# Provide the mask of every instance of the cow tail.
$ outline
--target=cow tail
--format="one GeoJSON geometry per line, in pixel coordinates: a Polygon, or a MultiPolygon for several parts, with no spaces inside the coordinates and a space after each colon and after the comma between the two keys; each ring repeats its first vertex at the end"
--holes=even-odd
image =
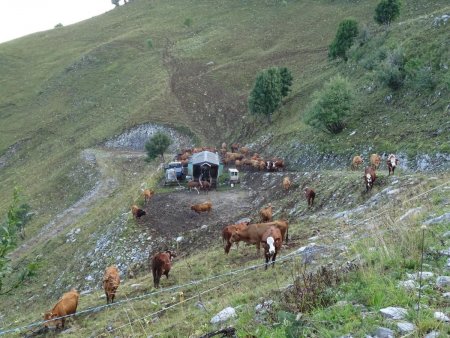
{"type": "Polygon", "coordinates": [[[289,232],[289,227],[287,227],[286,234],[286,243],[288,243],[289,235],[288,230],[289,232]]]}

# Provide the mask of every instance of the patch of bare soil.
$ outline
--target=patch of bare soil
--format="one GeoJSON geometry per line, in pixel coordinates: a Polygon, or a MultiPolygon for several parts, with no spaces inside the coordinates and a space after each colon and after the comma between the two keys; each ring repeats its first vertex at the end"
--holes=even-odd
{"type": "Polygon", "coordinates": [[[167,239],[167,246],[169,247],[174,238],[183,237],[183,243],[187,244],[184,249],[190,252],[195,251],[197,247],[188,242],[190,240],[195,243],[195,238],[201,238],[203,249],[205,242],[219,242],[222,228],[226,225],[234,223],[243,218],[251,216],[253,207],[251,201],[250,191],[237,187],[236,188],[223,191],[212,191],[207,194],[203,192],[199,194],[194,191],[190,192],[187,190],[176,191],[169,193],[156,194],[143,208],[148,213],[139,220],[138,224],[145,232],[154,237],[163,237],[167,239]],[[211,212],[198,214],[190,209],[191,205],[204,202],[211,201],[213,206],[211,212]],[[198,232],[195,230],[202,230],[198,232]]]}

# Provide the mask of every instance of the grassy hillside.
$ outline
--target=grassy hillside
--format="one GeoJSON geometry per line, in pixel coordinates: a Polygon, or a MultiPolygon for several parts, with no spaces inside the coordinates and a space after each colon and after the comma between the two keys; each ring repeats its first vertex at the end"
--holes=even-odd
{"type": "MultiPolygon", "coordinates": [[[[341,170],[334,172],[296,173],[298,191],[286,198],[279,190],[275,197],[263,191],[264,179],[247,176],[248,181],[262,179],[253,185],[254,200],[248,210],[242,206],[219,221],[212,218],[207,221],[217,226],[254,213],[261,203],[272,201],[290,215],[298,241],[292,248],[305,244],[305,236],[298,234],[313,223],[321,231],[334,222],[331,213],[356,208],[370,198],[361,192],[361,173],[343,171],[351,155],[396,152],[414,160],[416,155],[442,155],[444,168],[450,150],[448,109],[450,80],[448,23],[436,27],[435,19],[450,11],[447,1],[404,1],[399,20],[388,28],[375,25],[372,18],[377,1],[302,1],[201,1],[162,1],[136,0],[100,16],[72,25],[34,34],[0,45],[0,215],[6,215],[16,185],[33,211],[33,217],[26,230],[26,238],[12,255],[12,281],[27,262],[37,261],[38,269],[32,280],[9,295],[0,296],[0,326],[32,322],[69,284],[93,291],[82,307],[98,304],[97,281],[86,279],[93,271],[98,274],[106,263],[129,263],[131,258],[142,261],[157,245],[145,238],[156,236],[151,231],[151,224],[135,224],[127,215],[131,203],[142,203],[139,190],[144,186],[156,186],[161,176],[156,163],[145,163],[143,153],[105,149],[104,142],[135,126],[145,123],[161,124],[185,133],[202,145],[219,145],[223,142],[250,143],[263,154],[284,156],[291,170],[311,163],[314,168],[330,163],[341,170]],[[311,94],[337,73],[347,76],[356,90],[356,105],[343,132],[337,136],[321,133],[304,124],[302,119],[311,101],[311,94]],[[258,71],[271,66],[287,66],[294,76],[292,91],[270,124],[247,113],[247,97],[258,71]],[[339,22],[346,17],[354,17],[365,34],[351,50],[348,62],[328,61],[327,52],[339,22]],[[404,57],[405,78],[402,88],[393,91],[380,80],[380,73],[388,59],[399,49],[404,57]],[[313,212],[302,209],[301,188],[312,181],[321,192],[318,208],[313,212]],[[35,293],[40,293],[25,316],[6,313],[6,309],[23,306],[35,293]],[[123,255],[115,260],[117,250],[123,255]]],[[[189,251],[187,260],[180,260],[181,277],[168,281],[175,284],[241,266],[238,253],[229,264],[214,240],[211,250],[195,252],[189,244],[182,248],[189,251]],[[202,268],[191,276],[193,262],[206,255],[210,256],[202,268]]],[[[247,334],[259,334],[246,328],[253,325],[246,303],[253,305],[276,285],[282,289],[286,284],[266,277],[254,276],[234,295],[218,303],[212,298],[207,317],[226,303],[244,308],[237,327],[247,334]],[[254,278],[268,282],[252,296],[247,296],[255,282],[254,278]]],[[[199,315],[194,318],[187,312],[175,312],[174,318],[183,318],[183,325],[167,323],[160,327],[160,336],[172,329],[174,337],[186,328],[195,335],[213,329],[199,315]]],[[[111,319],[102,313],[94,316],[100,322],[89,321],[76,328],[81,335],[100,333],[111,319]]],[[[440,191],[433,197],[438,206],[429,206],[433,213],[443,214],[449,191],[440,191]]],[[[423,180],[428,188],[448,181],[448,176],[445,172],[434,181],[426,176],[413,176],[417,183],[423,180]]],[[[167,237],[155,237],[175,246],[174,238],[184,233],[180,226],[167,237]]],[[[377,193],[396,181],[381,174],[377,193]]],[[[128,283],[123,294],[132,297],[138,292],[128,283]]],[[[150,291],[148,277],[141,276],[144,286],[142,292],[150,291]]],[[[129,308],[139,317],[149,309],[129,308]]],[[[289,279],[288,272],[277,269],[283,280],[289,279]]],[[[168,194],[168,206],[172,200],[168,190],[160,189],[157,193],[168,194]]],[[[218,228],[212,227],[209,236],[216,239],[218,228]]],[[[252,264],[260,261],[250,257],[245,263],[252,264]]],[[[172,300],[161,300],[157,304],[171,304],[172,300]]],[[[131,334],[128,326],[122,335],[131,334]]],[[[144,326],[138,335],[149,330],[144,326]]],[[[424,211],[419,218],[428,218],[424,211]]],[[[410,207],[419,207],[420,201],[410,207]]]]}

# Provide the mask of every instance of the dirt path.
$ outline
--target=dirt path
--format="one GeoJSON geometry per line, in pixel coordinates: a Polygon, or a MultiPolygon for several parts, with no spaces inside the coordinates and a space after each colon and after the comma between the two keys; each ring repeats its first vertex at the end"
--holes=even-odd
{"type": "Polygon", "coordinates": [[[86,193],[81,199],[65,210],[61,212],[52,220],[44,226],[35,236],[31,237],[24,243],[15,249],[10,255],[13,260],[19,258],[20,254],[24,252],[29,252],[41,243],[43,243],[57,236],[72,224],[77,222],[97,204],[102,202],[106,198],[108,198],[115,189],[119,188],[119,178],[111,173],[110,166],[114,159],[124,157],[131,159],[136,159],[145,156],[142,152],[124,151],[101,149],[88,149],[83,152],[84,157],[90,161],[95,162],[97,169],[100,173],[100,179],[91,190],[86,193]]]}

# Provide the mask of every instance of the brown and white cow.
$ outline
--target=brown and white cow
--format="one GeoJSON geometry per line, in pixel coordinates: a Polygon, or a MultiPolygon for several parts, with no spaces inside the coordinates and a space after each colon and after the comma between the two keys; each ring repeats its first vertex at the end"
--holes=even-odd
{"type": "Polygon", "coordinates": [[[44,326],[47,327],[51,324],[56,325],[56,329],[60,328],[64,330],[65,321],[68,316],[76,313],[76,311],[79,299],[79,294],[76,289],[72,289],[71,291],[64,293],[52,310],[49,311],[44,314],[44,320],[46,321],[54,319],[55,320],[44,323],[44,326]]]}
{"type": "Polygon", "coordinates": [[[166,275],[166,278],[168,278],[172,263],[173,258],[177,256],[174,251],[166,250],[167,251],[157,253],[151,257],[150,267],[151,267],[155,289],[159,287],[160,279],[162,275],[166,275]]]}
{"type": "Polygon", "coordinates": [[[261,242],[263,246],[265,254],[265,263],[266,261],[265,269],[267,270],[270,258],[272,258],[272,263],[273,267],[276,259],[276,256],[280,250],[282,245],[282,237],[280,229],[274,226],[270,226],[264,233],[261,239],[261,242]]]}
{"type": "Polygon", "coordinates": [[[397,165],[399,164],[399,161],[396,156],[397,155],[391,154],[388,157],[387,162],[386,162],[388,167],[389,173],[388,177],[391,173],[394,175],[394,172],[397,165]]]}
{"type": "Polygon", "coordinates": [[[367,192],[372,189],[374,183],[376,179],[376,175],[375,170],[371,167],[366,167],[364,173],[364,177],[366,189],[367,192]]]}

